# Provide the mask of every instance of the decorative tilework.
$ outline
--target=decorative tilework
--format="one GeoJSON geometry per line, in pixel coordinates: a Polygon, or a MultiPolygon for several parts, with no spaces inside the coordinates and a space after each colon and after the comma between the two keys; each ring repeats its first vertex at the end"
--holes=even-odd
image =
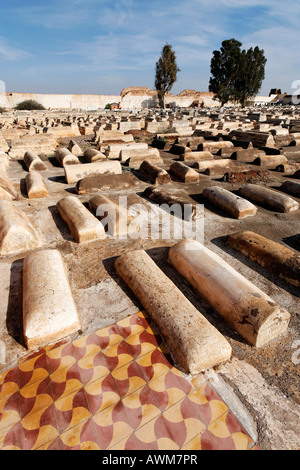
{"type": "Polygon", "coordinates": [[[184,376],[174,365],[164,343],[155,326],[145,313],[140,312],[110,326],[83,336],[71,342],[64,341],[48,346],[25,357],[13,368],[0,374],[0,449],[81,450],[157,450],[259,449],[245,432],[225,403],[201,374],[189,381],[184,376]]]}

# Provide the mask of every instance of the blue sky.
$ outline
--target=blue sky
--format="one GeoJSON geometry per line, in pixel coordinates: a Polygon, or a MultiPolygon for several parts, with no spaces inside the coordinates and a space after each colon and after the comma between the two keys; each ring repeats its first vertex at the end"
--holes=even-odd
{"type": "Polygon", "coordinates": [[[257,45],[264,50],[267,58],[266,75],[260,94],[267,95],[271,88],[279,88],[289,93],[293,92],[293,82],[300,79],[299,45],[300,17],[300,2],[293,0],[173,0],[166,1],[158,0],[54,0],[46,2],[33,0],[0,0],[0,80],[5,82],[7,91],[14,92],[106,94],[119,94],[123,88],[131,86],[147,86],[154,89],[155,64],[165,43],[171,44],[177,56],[177,63],[181,70],[171,92],[177,94],[187,88],[207,92],[210,73],[210,62],[213,50],[219,49],[223,40],[233,38],[239,40],[245,48],[257,45]]]}

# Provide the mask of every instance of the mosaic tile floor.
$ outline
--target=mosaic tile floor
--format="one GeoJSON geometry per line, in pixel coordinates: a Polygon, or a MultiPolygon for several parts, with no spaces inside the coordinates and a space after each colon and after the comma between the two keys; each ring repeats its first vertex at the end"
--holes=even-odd
{"type": "Polygon", "coordinates": [[[103,329],[70,342],[63,342],[50,346],[22,359],[17,366],[0,374],[0,450],[7,450],[78,450],[96,449],[105,450],[229,450],[256,449],[255,444],[242,428],[230,410],[207,381],[200,376],[189,382],[179,370],[175,368],[155,327],[144,313],[138,313],[103,329]]]}

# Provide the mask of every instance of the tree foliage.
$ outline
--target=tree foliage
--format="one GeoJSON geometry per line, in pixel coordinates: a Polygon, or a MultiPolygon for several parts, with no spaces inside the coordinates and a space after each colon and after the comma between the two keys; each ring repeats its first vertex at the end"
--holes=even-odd
{"type": "Polygon", "coordinates": [[[171,45],[167,44],[163,47],[160,58],[156,64],[155,85],[157,92],[159,101],[159,105],[163,108],[165,107],[165,94],[170,91],[173,85],[177,79],[177,74],[180,70],[177,65],[175,52],[173,50],[171,45]]]}
{"type": "Polygon", "coordinates": [[[215,93],[216,97],[221,103],[222,106],[230,100],[234,92],[234,85],[237,75],[239,60],[241,43],[234,39],[233,39],[223,41],[220,51],[214,51],[212,60],[211,61],[211,77],[209,83],[209,91],[215,93]]]}
{"type": "Polygon", "coordinates": [[[230,39],[222,42],[222,46],[219,51],[214,51],[211,63],[211,75],[209,83],[209,91],[215,93],[216,97],[221,103],[222,106],[229,101],[232,100],[239,102],[244,107],[247,100],[251,97],[257,94],[265,77],[265,65],[267,60],[264,55],[264,51],[257,47],[246,50],[241,50],[242,43],[234,39],[230,39]]]}
{"type": "Polygon", "coordinates": [[[238,102],[244,107],[248,99],[256,95],[260,89],[265,76],[265,69],[266,59],[264,55],[264,51],[259,49],[256,45],[255,49],[251,48],[247,51],[243,50],[240,56],[239,71],[235,86],[236,95],[235,97],[238,102]]]}
{"type": "Polygon", "coordinates": [[[19,110],[45,110],[44,106],[34,100],[26,100],[22,102],[21,102],[16,105],[14,109],[19,110]]]}

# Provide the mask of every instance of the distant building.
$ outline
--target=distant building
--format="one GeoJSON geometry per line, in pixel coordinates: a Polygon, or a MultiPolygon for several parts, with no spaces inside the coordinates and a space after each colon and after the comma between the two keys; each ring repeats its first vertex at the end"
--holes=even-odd
{"type": "Polygon", "coordinates": [[[296,94],[288,95],[287,93],[284,93],[283,97],[282,95],[282,104],[285,105],[299,105],[300,103],[300,97],[299,93],[297,96],[296,94]]]}

